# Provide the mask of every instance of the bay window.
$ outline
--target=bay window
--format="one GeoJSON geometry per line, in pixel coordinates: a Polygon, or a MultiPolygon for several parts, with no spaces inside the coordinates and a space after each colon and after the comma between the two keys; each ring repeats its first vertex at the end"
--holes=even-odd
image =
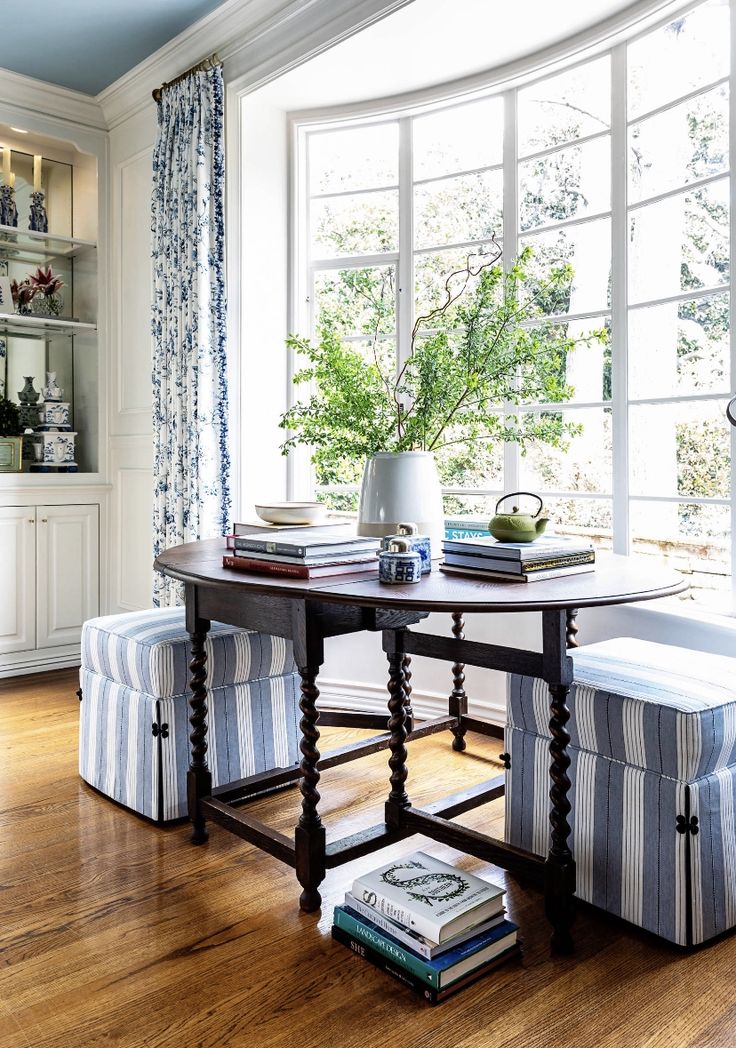
{"type": "MultiPolygon", "coordinates": [[[[294,315],[302,334],[313,334],[328,319],[358,351],[377,361],[387,375],[400,367],[411,349],[414,325],[440,302],[448,276],[501,247],[506,268],[525,246],[532,247],[531,289],[555,263],[569,263],[573,273],[565,286],[545,298],[531,326],[579,343],[560,364],[571,395],[566,403],[498,404],[499,414],[571,423],[572,432],[563,448],[484,441],[468,446],[450,444],[437,452],[448,516],[486,522],[503,490],[539,491],[559,531],[590,535],[601,548],[660,557],[689,575],[692,599],[708,609],[731,613],[735,500],[731,466],[734,434],[725,419],[725,406],[732,384],[730,122],[730,8],[735,0],[708,0],[677,19],[561,71],[502,89],[492,83],[469,99],[435,100],[416,108],[295,121],[296,173],[294,315]]],[[[351,463],[337,475],[314,472],[314,491],[336,508],[355,509],[362,463],[351,463]]],[[[453,331],[453,308],[420,326],[416,338],[427,337],[438,323],[453,331]]]]}

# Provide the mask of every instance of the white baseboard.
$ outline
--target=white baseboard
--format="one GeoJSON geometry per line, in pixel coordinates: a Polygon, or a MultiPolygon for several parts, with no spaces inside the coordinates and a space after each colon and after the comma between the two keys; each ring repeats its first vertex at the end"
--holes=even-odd
{"type": "Polygon", "coordinates": [[[58,650],[33,650],[15,653],[0,657],[0,679],[67,668],[74,668],[80,666],[80,649],[66,647],[58,650]]]}
{"type": "MultiPolygon", "coordinates": [[[[320,693],[319,707],[326,709],[343,709],[374,714],[380,714],[387,711],[388,694],[386,689],[371,683],[346,681],[319,677],[317,683],[320,693]]],[[[425,720],[440,716],[447,712],[448,695],[437,692],[429,692],[412,689],[412,706],[417,720],[425,720]]],[[[470,715],[504,727],[506,720],[506,709],[504,704],[476,701],[471,699],[468,706],[470,715]]]]}

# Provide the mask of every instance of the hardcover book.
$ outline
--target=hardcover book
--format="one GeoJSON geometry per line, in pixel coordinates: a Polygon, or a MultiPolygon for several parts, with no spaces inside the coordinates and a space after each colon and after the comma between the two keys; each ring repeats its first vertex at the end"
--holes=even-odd
{"type": "Polygon", "coordinates": [[[590,541],[553,535],[540,537],[529,543],[500,542],[491,536],[487,536],[462,539],[448,539],[443,542],[444,552],[473,553],[485,553],[492,556],[520,560],[526,560],[543,556],[558,556],[574,553],[581,553],[594,550],[590,541]]]}
{"type": "Polygon", "coordinates": [[[442,990],[435,989],[371,947],[352,936],[339,927],[332,926],[332,938],[347,947],[357,956],[390,975],[422,997],[429,1004],[436,1005],[457,991],[471,984],[489,972],[511,959],[520,955],[521,951],[518,943],[510,947],[496,958],[487,962],[469,974],[456,980],[449,986],[442,990]]]}
{"type": "Polygon", "coordinates": [[[479,570],[491,570],[511,575],[529,574],[583,564],[593,564],[595,560],[595,552],[591,550],[581,553],[569,554],[557,557],[548,555],[528,560],[513,560],[474,553],[457,553],[449,550],[445,552],[444,561],[447,565],[472,568],[479,570]]]}
{"type": "Polygon", "coordinates": [[[247,557],[225,554],[222,561],[223,567],[243,572],[307,580],[363,572],[378,573],[378,560],[374,557],[368,561],[344,562],[329,565],[309,566],[296,562],[292,564],[251,559],[247,557]]]}
{"type": "Polygon", "coordinates": [[[443,943],[469,928],[502,912],[505,891],[498,886],[418,851],[405,859],[387,864],[356,879],[350,892],[353,896],[390,919],[438,943],[443,943]]]}
{"type": "Polygon", "coordinates": [[[298,532],[284,531],[272,540],[262,537],[236,536],[234,540],[235,548],[239,550],[273,554],[302,558],[319,553],[330,553],[334,554],[358,551],[363,552],[371,550],[377,552],[380,546],[380,540],[376,538],[314,530],[309,532],[298,532]]]}
{"type": "Polygon", "coordinates": [[[460,567],[442,562],[439,566],[440,571],[450,575],[461,577],[478,578],[493,581],[501,581],[517,583],[527,583],[573,575],[588,573],[595,570],[594,563],[564,567],[530,573],[523,573],[519,575],[491,570],[460,567]]]}
{"type": "Polygon", "coordinates": [[[355,938],[365,943],[436,989],[444,989],[457,979],[469,974],[484,963],[493,959],[516,942],[518,926],[511,921],[505,920],[491,931],[470,939],[434,959],[420,958],[392,936],[385,933],[371,921],[362,918],[356,913],[342,907],[335,907],[334,923],[355,938]]]}
{"type": "Polygon", "coordinates": [[[488,920],[461,933],[444,943],[439,944],[391,920],[352,896],[350,892],[345,893],[344,908],[356,913],[365,922],[372,921],[381,931],[397,940],[419,956],[429,959],[435,958],[471,938],[479,937],[501,923],[504,919],[505,910],[488,920]]]}

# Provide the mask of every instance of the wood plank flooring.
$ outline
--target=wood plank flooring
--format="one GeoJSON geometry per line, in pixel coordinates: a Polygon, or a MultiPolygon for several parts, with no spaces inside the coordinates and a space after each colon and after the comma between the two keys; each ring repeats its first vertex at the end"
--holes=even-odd
{"type": "MultiPolygon", "coordinates": [[[[558,1048],[672,1048],[736,1046],[736,935],[690,955],[585,907],[576,924],[577,954],[571,959],[551,959],[540,896],[490,866],[419,837],[380,852],[380,859],[403,855],[420,846],[471,871],[507,883],[510,914],[520,924],[525,941],[523,962],[509,965],[434,1009],[330,940],[331,912],[356,874],[377,864],[376,854],[328,873],[321,916],[300,914],[293,871],[215,826],[206,847],[191,847],[186,825],[158,829],[101,797],[77,779],[77,703],[75,673],[59,673],[0,682],[0,1048],[76,1048],[98,1044],[153,1048],[244,1046],[251,1048],[558,1048]]],[[[454,754],[448,733],[416,741],[411,747],[409,793],[416,801],[427,801],[496,774],[498,743],[470,735],[468,754],[454,754]]],[[[365,820],[380,821],[388,776],[385,752],[329,772],[323,777],[321,810],[331,838],[356,830],[365,820]]],[[[292,828],[300,795],[292,788],[259,804],[258,813],[286,833],[292,828]]],[[[501,833],[502,801],[463,816],[465,824],[501,833]]],[[[328,728],[323,750],[361,735],[328,728]]]]}

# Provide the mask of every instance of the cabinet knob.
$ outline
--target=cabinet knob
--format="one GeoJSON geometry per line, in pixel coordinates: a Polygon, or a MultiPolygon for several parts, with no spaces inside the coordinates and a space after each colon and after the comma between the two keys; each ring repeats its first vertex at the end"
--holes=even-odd
{"type": "Polygon", "coordinates": [[[35,520],[33,518],[29,518],[28,521],[29,524],[33,525],[35,524],[35,520]]]}
{"type": "Polygon", "coordinates": [[[48,518],[42,518],[41,521],[41,523],[48,523],[48,518]]]}

